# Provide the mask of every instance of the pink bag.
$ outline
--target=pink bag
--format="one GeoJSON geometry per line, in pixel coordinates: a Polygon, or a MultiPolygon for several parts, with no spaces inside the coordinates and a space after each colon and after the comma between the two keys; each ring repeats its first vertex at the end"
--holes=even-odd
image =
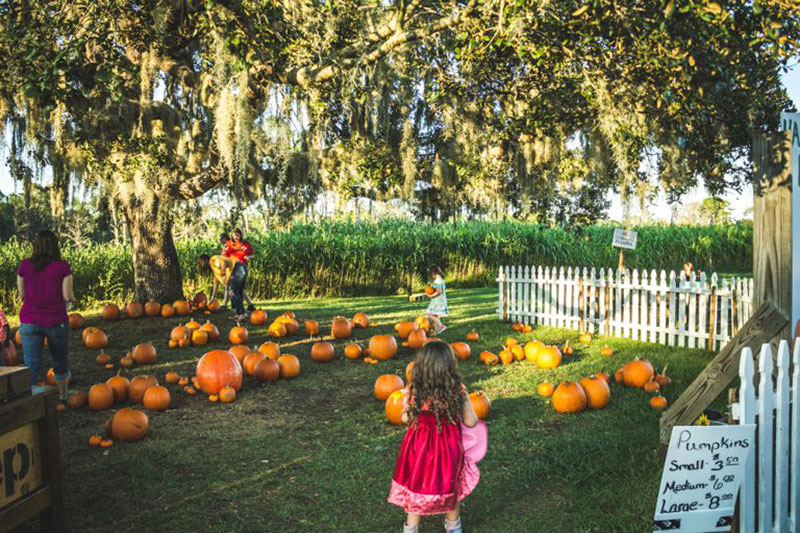
{"type": "Polygon", "coordinates": [[[461,423],[462,435],[462,440],[465,457],[469,459],[474,463],[480,462],[486,454],[488,446],[488,433],[486,424],[482,420],[478,420],[477,424],[471,428],[461,423]]]}

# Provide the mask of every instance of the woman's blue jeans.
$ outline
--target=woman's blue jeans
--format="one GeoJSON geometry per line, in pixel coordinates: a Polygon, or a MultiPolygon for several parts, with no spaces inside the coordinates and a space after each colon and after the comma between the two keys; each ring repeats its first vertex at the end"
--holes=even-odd
{"type": "Polygon", "coordinates": [[[248,268],[243,262],[237,262],[230,277],[229,284],[232,290],[231,304],[237,315],[241,315],[245,313],[244,303],[244,289],[248,272],[248,268]]]}
{"type": "Polygon", "coordinates": [[[47,339],[56,380],[65,380],[69,374],[69,367],[68,356],[70,327],[68,321],[55,326],[47,327],[24,323],[20,325],[20,335],[25,365],[30,369],[32,386],[38,384],[41,370],[44,340],[47,339]]]}

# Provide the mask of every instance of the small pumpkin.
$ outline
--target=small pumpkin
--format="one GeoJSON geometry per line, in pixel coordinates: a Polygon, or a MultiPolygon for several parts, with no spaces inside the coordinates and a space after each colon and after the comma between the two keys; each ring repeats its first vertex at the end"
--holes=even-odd
{"type": "Polygon", "coordinates": [[[100,349],[104,348],[108,346],[108,338],[106,334],[102,331],[97,329],[88,334],[84,341],[85,347],[93,349],[100,349]]]}
{"type": "Polygon", "coordinates": [[[421,348],[425,345],[427,338],[427,334],[425,329],[418,329],[413,331],[409,334],[407,342],[409,347],[413,349],[417,349],[421,348]]]}
{"type": "Polygon", "coordinates": [[[206,321],[206,323],[202,325],[200,329],[206,333],[208,342],[215,342],[219,341],[220,337],[219,331],[217,327],[209,321],[206,321]]]}
{"type": "Polygon", "coordinates": [[[129,390],[130,382],[125,376],[117,375],[107,379],[106,384],[112,389],[114,396],[114,403],[121,403],[127,401],[129,394],[129,390]]]}
{"type": "Polygon", "coordinates": [[[601,378],[605,380],[607,384],[611,384],[611,377],[608,373],[604,371],[600,371],[595,373],[596,376],[601,378]]]}
{"type": "Polygon", "coordinates": [[[134,366],[135,362],[131,355],[124,355],[120,360],[120,365],[125,368],[128,369],[132,368],[134,366]]]}
{"type": "Polygon", "coordinates": [[[191,396],[193,396],[197,394],[197,390],[193,387],[191,386],[188,386],[184,387],[184,392],[187,394],[191,396]]]}
{"type": "Polygon", "coordinates": [[[471,342],[475,342],[479,341],[480,337],[478,332],[473,329],[473,330],[468,333],[466,339],[471,342]]]}
{"type": "Polygon", "coordinates": [[[395,324],[394,328],[399,337],[404,339],[408,338],[411,333],[417,328],[415,322],[411,321],[403,321],[395,324]]]}
{"type": "Polygon", "coordinates": [[[431,326],[430,323],[429,319],[425,316],[418,316],[415,320],[415,324],[418,329],[425,330],[429,330],[431,326]]]}
{"type": "Polygon", "coordinates": [[[264,382],[270,381],[268,382],[276,381],[280,376],[280,367],[276,361],[264,356],[265,357],[255,364],[252,375],[259,381],[264,382]]]}
{"type": "Polygon", "coordinates": [[[394,374],[383,374],[376,379],[373,389],[373,393],[376,400],[384,401],[387,400],[390,395],[397,390],[403,389],[405,385],[402,378],[394,374]]]}
{"type": "Polygon", "coordinates": [[[338,316],[333,319],[331,331],[331,335],[336,339],[341,339],[348,338],[351,334],[352,330],[352,326],[350,322],[346,317],[338,316]]]}
{"type": "Polygon", "coordinates": [[[219,392],[219,398],[221,403],[230,403],[236,400],[237,394],[236,390],[230,386],[226,386],[221,388],[219,392]]]}
{"type": "Polygon", "coordinates": [[[525,360],[525,355],[523,347],[517,344],[515,344],[508,349],[511,351],[514,357],[515,361],[520,362],[525,360]]]}
{"type": "Polygon", "coordinates": [[[109,448],[113,447],[114,440],[110,439],[102,439],[100,443],[100,447],[103,448],[109,448]]]}
{"type": "Polygon", "coordinates": [[[256,365],[262,360],[268,358],[262,353],[257,351],[253,351],[246,355],[243,362],[243,369],[247,375],[254,375],[254,370],[256,365]]]}
{"type": "Polygon", "coordinates": [[[402,417],[406,399],[407,399],[407,391],[404,389],[399,389],[390,394],[385,403],[385,414],[387,421],[394,425],[403,425],[402,417]]]}
{"type": "Polygon", "coordinates": [[[521,332],[524,333],[530,333],[532,330],[532,326],[531,326],[528,324],[524,324],[522,329],[521,332]]]}
{"type": "Polygon", "coordinates": [[[189,382],[189,378],[187,377],[180,377],[177,383],[179,387],[180,386],[183,387],[188,386],[189,382]]]}
{"type": "Polygon", "coordinates": [[[193,346],[205,346],[208,342],[208,333],[201,329],[197,329],[192,332],[191,342],[193,346]]]}
{"type": "Polygon", "coordinates": [[[182,340],[190,338],[191,333],[187,327],[178,325],[171,330],[170,339],[176,342],[180,342],[182,340]]]}
{"type": "Polygon", "coordinates": [[[410,361],[406,367],[405,372],[405,378],[408,383],[412,382],[414,363],[415,365],[414,361],[410,361]]]}
{"type": "Polygon", "coordinates": [[[592,340],[592,336],[590,333],[586,332],[582,333],[579,337],[579,342],[583,344],[587,344],[591,342],[592,340]]]}
{"type": "Polygon", "coordinates": [[[470,393],[469,398],[476,415],[479,419],[484,420],[489,416],[491,409],[491,399],[482,391],[478,391],[470,393]]]}
{"type": "Polygon", "coordinates": [[[644,392],[648,394],[652,394],[659,391],[660,387],[659,383],[654,380],[653,380],[644,384],[643,388],[644,392]]]}
{"type": "Polygon", "coordinates": [[[152,301],[147,301],[144,306],[144,314],[148,317],[156,317],[160,315],[161,310],[161,306],[158,302],[152,301]]]}
{"type": "Polygon", "coordinates": [[[137,302],[130,302],[126,307],[126,313],[129,318],[141,318],[144,314],[144,307],[141,303],[137,302]]]}
{"type": "Polygon", "coordinates": [[[356,328],[369,328],[369,318],[365,313],[361,312],[356,312],[353,318],[352,323],[356,328]]]}
{"type": "Polygon", "coordinates": [[[646,360],[640,360],[638,357],[624,365],[623,370],[623,380],[626,386],[640,388],[653,379],[654,375],[654,370],[651,363],[646,360]]]}
{"type": "Polygon", "coordinates": [[[655,381],[660,385],[658,386],[663,387],[671,384],[672,382],[671,378],[667,374],[667,365],[665,365],[660,374],[655,374],[655,381]]]}
{"type": "Polygon", "coordinates": [[[569,340],[567,340],[562,347],[561,351],[564,356],[570,357],[574,355],[574,348],[569,345],[569,340]]]}
{"type": "Polygon", "coordinates": [[[306,319],[304,323],[304,330],[307,335],[312,336],[318,335],[319,331],[319,325],[316,320],[306,319]]]}
{"type": "Polygon", "coordinates": [[[131,442],[140,440],[145,437],[149,426],[149,420],[147,416],[143,411],[129,407],[125,407],[116,412],[112,418],[111,423],[111,433],[114,439],[126,442],[131,442]]]}
{"type": "Polygon", "coordinates": [[[146,375],[138,375],[131,380],[128,391],[128,395],[131,403],[138,404],[142,403],[144,394],[147,389],[153,386],[158,386],[158,381],[154,376],[146,375]]]}
{"type": "Polygon", "coordinates": [[[555,389],[554,385],[548,381],[544,381],[537,386],[537,391],[540,396],[547,397],[551,397],[555,389]]]}
{"type": "Polygon", "coordinates": [[[350,343],[345,347],[344,352],[344,356],[348,359],[358,359],[362,354],[362,348],[360,344],[354,343],[350,343]]]}
{"type": "Polygon", "coordinates": [[[432,296],[435,292],[434,286],[428,285],[425,287],[425,294],[430,296],[431,294],[432,296]]]}
{"type": "Polygon", "coordinates": [[[166,373],[165,378],[165,382],[168,384],[177,384],[180,379],[180,375],[176,372],[174,371],[170,371],[166,373]]]}
{"type": "Polygon", "coordinates": [[[184,327],[191,333],[201,328],[201,324],[195,320],[193,319],[186,323],[184,327]]]}
{"type": "Polygon", "coordinates": [[[104,368],[108,370],[113,370],[114,368],[114,367],[113,363],[106,363],[108,364],[104,365],[104,368]]]}
{"type": "Polygon", "coordinates": [[[216,299],[207,303],[207,310],[211,311],[212,312],[216,312],[220,310],[221,306],[221,305],[216,299]]]}
{"type": "Polygon", "coordinates": [[[142,401],[143,406],[147,409],[157,411],[163,411],[168,409],[171,404],[171,395],[168,389],[163,386],[158,385],[150,387],[145,390],[142,401]]]}
{"type": "Polygon", "coordinates": [[[286,354],[279,357],[277,361],[280,367],[280,377],[283,379],[292,379],[298,376],[300,372],[300,364],[299,359],[295,356],[286,354]]]}
{"type": "Polygon", "coordinates": [[[600,352],[601,356],[607,357],[611,357],[613,353],[613,351],[611,347],[610,348],[607,344],[605,345],[604,345],[600,352]]]}
{"type": "Polygon", "coordinates": [[[585,410],[587,403],[587,398],[585,392],[579,383],[568,380],[559,384],[552,396],[552,403],[555,410],[560,413],[575,413],[585,410]]]}
{"type": "Polygon", "coordinates": [[[659,394],[651,397],[649,401],[650,408],[661,410],[667,407],[667,401],[664,397],[659,394]]]}
{"type": "Polygon", "coordinates": [[[517,322],[512,324],[512,330],[516,332],[520,332],[521,331],[523,327],[522,323],[517,322]]]}
{"type": "Polygon", "coordinates": [[[511,364],[515,359],[513,354],[510,350],[504,349],[499,352],[498,356],[503,365],[511,364]]]}
{"type": "Polygon", "coordinates": [[[268,358],[272,360],[277,360],[281,353],[280,350],[280,346],[278,343],[271,341],[263,342],[258,349],[258,351],[264,354],[268,358]]]}
{"type": "Polygon", "coordinates": [[[288,332],[284,323],[278,320],[274,320],[267,330],[271,337],[280,338],[286,336],[288,332]]]}
{"type": "Polygon", "coordinates": [[[175,310],[173,306],[172,305],[167,303],[167,304],[162,305],[160,311],[160,315],[164,318],[169,318],[174,316],[175,314],[175,310]]]}
{"type": "Polygon", "coordinates": [[[451,343],[451,347],[457,359],[461,361],[465,361],[470,357],[471,353],[471,349],[469,344],[465,342],[455,342],[451,343]]]}
{"type": "Polygon", "coordinates": [[[85,406],[87,402],[87,395],[81,391],[76,391],[69,395],[67,402],[68,406],[72,409],[77,409],[81,408],[85,406]]]}
{"type": "Polygon", "coordinates": [[[91,435],[88,441],[88,444],[93,447],[99,447],[103,439],[102,436],[98,435],[91,435]]]}
{"type": "Polygon", "coordinates": [[[267,313],[262,310],[258,309],[252,312],[250,316],[250,323],[253,325],[260,326],[266,324],[268,318],[267,313]]]}
{"type": "Polygon", "coordinates": [[[174,312],[180,316],[185,316],[190,314],[190,307],[188,303],[184,300],[178,300],[173,303],[174,312]]]}
{"type": "Polygon", "coordinates": [[[132,352],[132,358],[136,364],[141,365],[154,364],[157,359],[157,353],[155,348],[152,343],[148,342],[137,345],[132,352]]]}
{"type": "Polygon", "coordinates": [[[249,335],[247,329],[241,326],[237,322],[237,326],[232,328],[229,333],[229,341],[233,344],[246,344],[249,338],[249,335]]]}
{"type": "Polygon", "coordinates": [[[312,345],[311,352],[311,356],[312,360],[319,362],[326,362],[331,361],[334,357],[334,347],[331,343],[327,342],[317,342],[312,345]]]}
{"type": "Polygon", "coordinates": [[[592,409],[600,409],[605,407],[610,400],[610,389],[606,380],[594,374],[582,378],[579,383],[584,390],[587,401],[587,406],[592,409]]]}
{"type": "Polygon", "coordinates": [[[393,335],[375,335],[370,340],[368,349],[370,356],[378,360],[388,360],[394,358],[397,353],[398,347],[396,339],[393,335]]]}
{"type": "Polygon", "coordinates": [[[244,363],[244,359],[251,351],[249,347],[245,345],[234,345],[227,350],[234,355],[241,365],[244,363]]]}
{"type": "Polygon", "coordinates": [[[74,330],[79,329],[85,327],[86,321],[84,317],[79,313],[71,313],[68,318],[69,318],[70,329],[74,330]]]}
{"type": "Polygon", "coordinates": [[[104,410],[113,406],[114,400],[114,391],[105,383],[98,383],[90,387],[88,397],[88,405],[91,410],[104,410]]]}
{"type": "Polygon", "coordinates": [[[119,320],[121,314],[120,309],[117,305],[112,303],[104,306],[101,312],[102,318],[107,321],[114,321],[119,320]]]}
{"type": "Polygon", "coordinates": [[[624,371],[622,366],[615,371],[614,375],[614,379],[616,383],[622,383],[624,378],[623,379],[624,374],[623,373],[624,371]]]}
{"type": "Polygon", "coordinates": [[[480,354],[480,359],[484,364],[488,366],[492,366],[498,364],[500,361],[499,357],[495,354],[487,351],[485,351],[480,354]]]}
{"type": "Polygon", "coordinates": [[[218,395],[209,395],[208,398],[210,402],[214,403],[218,402],[219,398],[218,395]]]}
{"type": "Polygon", "coordinates": [[[96,361],[99,365],[103,366],[109,363],[111,359],[111,356],[103,351],[101,351],[101,353],[96,357],[96,361]]]}

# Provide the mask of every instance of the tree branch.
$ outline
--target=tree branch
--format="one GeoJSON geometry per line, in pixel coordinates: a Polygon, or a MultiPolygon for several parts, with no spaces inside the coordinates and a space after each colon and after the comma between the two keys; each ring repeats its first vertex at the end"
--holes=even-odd
{"type": "Polygon", "coordinates": [[[227,176],[225,169],[221,165],[217,164],[209,167],[201,172],[186,177],[178,182],[175,186],[173,193],[178,197],[187,200],[197,198],[217,186],[225,180],[227,176]]]}

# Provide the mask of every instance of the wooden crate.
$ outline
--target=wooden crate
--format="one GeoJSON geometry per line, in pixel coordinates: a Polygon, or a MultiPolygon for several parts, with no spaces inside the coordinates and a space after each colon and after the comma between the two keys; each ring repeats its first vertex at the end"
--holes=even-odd
{"type": "Polygon", "coordinates": [[[20,366],[9,367],[5,366],[0,366],[0,404],[15,400],[25,396],[31,396],[30,371],[28,367],[20,366]]]}
{"type": "Polygon", "coordinates": [[[42,532],[64,532],[69,530],[64,513],[61,479],[59,434],[56,410],[57,392],[53,387],[37,388],[32,394],[0,406],[0,455],[3,467],[0,471],[0,532],[8,531],[38,516],[42,532]]]}

